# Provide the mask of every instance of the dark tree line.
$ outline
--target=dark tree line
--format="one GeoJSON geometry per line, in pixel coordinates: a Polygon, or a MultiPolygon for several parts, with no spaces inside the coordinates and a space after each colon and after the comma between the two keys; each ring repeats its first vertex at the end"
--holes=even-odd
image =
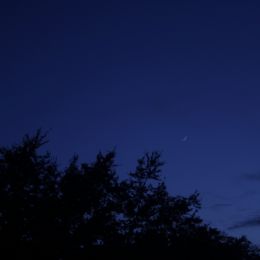
{"type": "Polygon", "coordinates": [[[115,153],[98,154],[94,162],[79,164],[77,157],[73,158],[65,170],[60,170],[56,162],[49,153],[40,153],[39,148],[46,143],[46,136],[39,131],[33,137],[25,136],[21,144],[8,148],[4,147],[0,148],[0,255],[5,253],[17,259],[23,257],[38,259],[44,257],[50,259],[90,259],[105,252],[105,256],[114,255],[120,255],[125,258],[156,256],[171,259],[260,259],[258,249],[249,242],[245,237],[237,238],[230,237],[218,230],[203,223],[197,213],[200,207],[200,203],[197,192],[187,197],[169,195],[160,173],[162,164],[159,153],[146,154],[138,160],[136,169],[128,175],[127,180],[120,180],[116,172],[115,153]]]}

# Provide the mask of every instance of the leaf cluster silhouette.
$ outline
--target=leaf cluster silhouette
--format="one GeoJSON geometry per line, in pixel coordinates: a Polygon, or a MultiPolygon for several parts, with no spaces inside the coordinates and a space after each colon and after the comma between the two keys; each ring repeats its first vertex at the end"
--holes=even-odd
{"type": "Polygon", "coordinates": [[[235,238],[228,236],[222,232],[203,223],[202,219],[198,215],[198,211],[201,207],[198,193],[194,193],[187,197],[173,196],[168,193],[165,182],[161,176],[161,168],[162,164],[160,154],[156,152],[146,154],[137,161],[137,165],[134,171],[130,172],[127,179],[121,181],[116,171],[115,156],[114,150],[105,154],[99,153],[93,163],[79,163],[76,155],[65,169],[61,171],[49,152],[40,154],[39,150],[46,142],[47,136],[39,130],[32,136],[25,136],[21,144],[0,148],[0,249],[16,259],[23,257],[38,259],[42,257],[50,259],[91,259],[105,253],[106,257],[110,254],[131,258],[138,256],[163,257],[169,259],[260,259],[258,248],[251,244],[245,237],[235,238]]]}

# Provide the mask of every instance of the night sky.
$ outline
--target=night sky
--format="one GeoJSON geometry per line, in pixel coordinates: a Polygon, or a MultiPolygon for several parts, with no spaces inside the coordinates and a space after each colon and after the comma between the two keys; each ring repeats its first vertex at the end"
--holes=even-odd
{"type": "Polygon", "coordinates": [[[206,222],[233,235],[245,234],[255,243],[260,244],[260,76],[260,2],[256,0],[248,1],[188,1],[184,0],[170,1],[97,0],[89,1],[9,1],[0,5],[0,68],[1,72],[0,83],[0,145],[8,145],[19,142],[25,133],[32,133],[39,127],[50,131],[48,149],[57,157],[61,167],[67,163],[74,153],[79,153],[81,161],[92,161],[98,152],[116,149],[118,169],[122,176],[134,168],[136,160],[146,152],[157,150],[162,152],[162,157],[165,162],[163,173],[171,194],[189,195],[196,190],[200,191],[202,203],[201,215],[206,222]]]}

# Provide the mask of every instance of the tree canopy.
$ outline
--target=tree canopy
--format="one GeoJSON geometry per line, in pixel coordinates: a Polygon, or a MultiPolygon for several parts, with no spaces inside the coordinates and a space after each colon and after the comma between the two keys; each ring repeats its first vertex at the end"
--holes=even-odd
{"type": "Polygon", "coordinates": [[[206,225],[198,215],[198,211],[201,207],[198,193],[194,193],[187,197],[179,196],[172,196],[167,190],[165,182],[161,175],[162,162],[160,154],[156,152],[146,154],[138,160],[135,170],[130,172],[127,179],[121,180],[117,172],[114,150],[105,154],[99,153],[93,163],[80,163],[75,155],[65,169],[60,169],[50,153],[40,153],[38,149],[47,142],[47,136],[39,130],[32,136],[25,136],[20,144],[9,147],[0,147],[0,248],[20,260],[21,256],[39,258],[43,255],[52,259],[65,259],[85,257],[102,252],[122,253],[124,257],[147,256],[151,255],[160,257],[167,252],[167,258],[172,259],[247,259],[260,259],[259,249],[250,243],[245,237],[237,238],[231,237],[216,229],[206,225]]]}

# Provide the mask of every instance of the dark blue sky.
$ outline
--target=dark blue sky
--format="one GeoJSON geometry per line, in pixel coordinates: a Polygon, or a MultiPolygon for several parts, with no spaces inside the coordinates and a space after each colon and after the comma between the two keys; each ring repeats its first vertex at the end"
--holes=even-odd
{"type": "Polygon", "coordinates": [[[259,231],[260,227],[260,81],[260,1],[249,1],[132,1],[18,1],[9,1],[0,8],[1,47],[0,52],[0,116],[1,120],[0,141],[2,145],[18,142],[25,133],[32,133],[36,128],[52,129],[50,135],[51,142],[47,148],[57,155],[62,165],[75,153],[79,153],[82,160],[91,161],[99,150],[106,151],[117,147],[119,171],[124,172],[134,167],[136,158],[148,151],[160,150],[165,161],[164,174],[171,193],[187,195],[196,190],[200,191],[203,205],[202,215],[206,221],[232,234],[245,234],[256,243],[260,243],[259,231]]]}

